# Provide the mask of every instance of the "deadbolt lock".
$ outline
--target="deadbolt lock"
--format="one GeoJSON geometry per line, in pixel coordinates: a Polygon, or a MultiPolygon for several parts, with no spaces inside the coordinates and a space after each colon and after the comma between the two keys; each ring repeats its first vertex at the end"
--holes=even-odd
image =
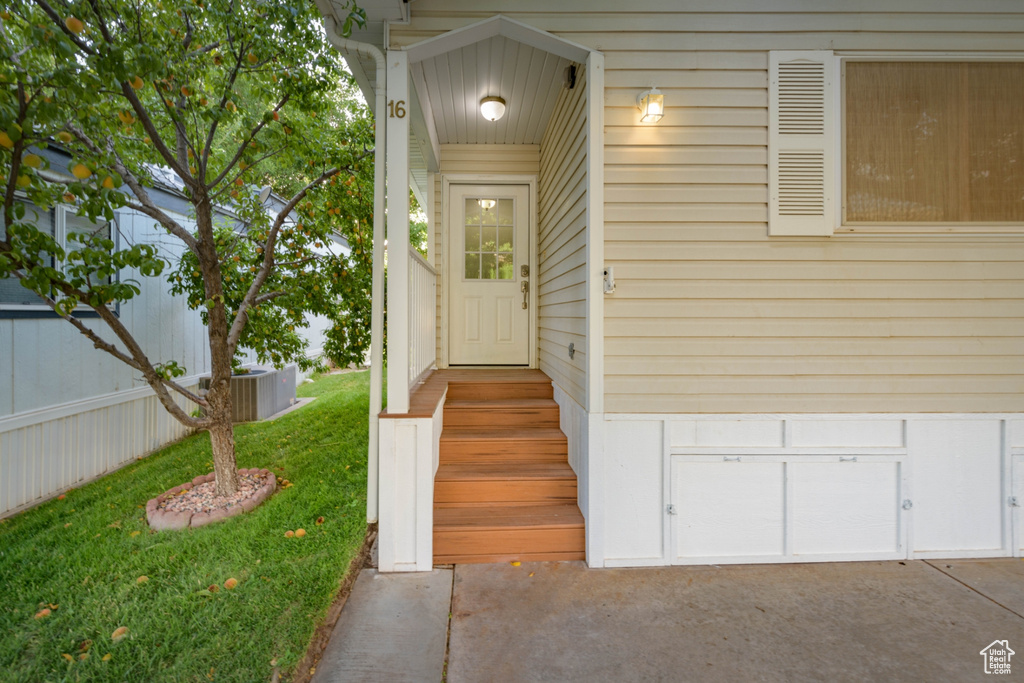
{"type": "Polygon", "coordinates": [[[530,271],[529,265],[521,265],[521,277],[529,277],[530,271]]]}

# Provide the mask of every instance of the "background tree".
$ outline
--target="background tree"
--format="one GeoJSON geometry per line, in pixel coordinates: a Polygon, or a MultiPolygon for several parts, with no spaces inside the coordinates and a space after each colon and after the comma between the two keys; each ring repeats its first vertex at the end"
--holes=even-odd
{"type": "MultiPolygon", "coordinates": [[[[16,277],[96,346],[140,372],[167,410],[185,426],[210,432],[218,494],[237,491],[230,385],[233,359],[243,345],[274,364],[306,360],[298,332],[307,313],[338,314],[328,345],[340,362],[362,357],[369,328],[370,181],[372,124],[354,108],[338,107],[338,84],[347,78],[323,34],[313,5],[305,0],[195,0],[165,4],[158,0],[13,0],[0,15],[0,182],[3,191],[0,277],[16,277]],[[124,268],[149,278],[169,271],[173,289],[188,296],[191,307],[200,309],[208,329],[212,377],[208,392],[201,397],[174,381],[187,372],[172,359],[150,359],[107,304],[129,301],[141,291],[140,281],[111,277],[124,268]],[[85,233],[66,249],[37,227],[18,194],[39,207],[71,202],[87,218],[113,220],[115,210],[126,206],[154,219],[154,228],[183,242],[186,254],[175,267],[153,245],[137,244],[118,249],[111,239],[85,233]],[[193,208],[194,231],[187,229],[150,199],[155,166],[172,170],[193,208]],[[292,169],[277,186],[288,197],[278,213],[267,213],[251,187],[268,179],[267,166],[292,169]],[[36,150],[58,141],[73,155],[67,172],[56,176],[36,150]],[[332,253],[330,236],[339,231],[354,248],[350,260],[332,253]],[[72,314],[80,306],[93,309],[105,325],[88,325],[72,314]],[[202,406],[202,416],[191,415],[174,402],[174,392],[202,406]],[[217,221],[225,207],[235,215],[231,222],[217,221]]],[[[353,4],[345,30],[362,17],[353,4]]]]}

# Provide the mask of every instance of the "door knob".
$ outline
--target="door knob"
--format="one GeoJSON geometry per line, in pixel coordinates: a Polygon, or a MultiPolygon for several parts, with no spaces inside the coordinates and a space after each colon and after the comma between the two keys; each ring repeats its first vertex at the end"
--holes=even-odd
{"type": "Polygon", "coordinates": [[[528,307],[529,281],[523,279],[521,286],[521,290],[524,296],[522,306],[523,309],[527,309],[528,307]]]}

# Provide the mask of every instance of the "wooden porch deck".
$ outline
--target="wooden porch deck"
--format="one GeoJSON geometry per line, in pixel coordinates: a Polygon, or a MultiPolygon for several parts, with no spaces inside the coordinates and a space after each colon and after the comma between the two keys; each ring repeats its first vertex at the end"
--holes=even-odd
{"type": "Polygon", "coordinates": [[[559,427],[559,405],[554,401],[552,382],[542,371],[526,369],[448,369],[433,372],[411,396],[409,417],[431,417],[445,392],[444,423],[440,439],[440,462],[434,481],[434,522],[433,539],[435,564],[552,560],[577,560],[585,558],[584,520],[577,504],[577,478],[568,463],[568,440],[559,427]]]}

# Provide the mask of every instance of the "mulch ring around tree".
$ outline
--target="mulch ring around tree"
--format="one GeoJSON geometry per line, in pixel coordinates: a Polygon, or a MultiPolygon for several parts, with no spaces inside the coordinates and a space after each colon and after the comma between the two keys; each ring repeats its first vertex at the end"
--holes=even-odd
{"type": "Polygon", "coordinates": [[[267,469],[239,469],[239,489],[233,496],[217,496],[215,488],[215,473],[195,477],[191,482],[173,488],[147,502],[146,508],[149,525],[154,530],[178,530],[190,527],[198,527],[252,510],[274,493],[277,484],[275,475],[267,469]]]}

